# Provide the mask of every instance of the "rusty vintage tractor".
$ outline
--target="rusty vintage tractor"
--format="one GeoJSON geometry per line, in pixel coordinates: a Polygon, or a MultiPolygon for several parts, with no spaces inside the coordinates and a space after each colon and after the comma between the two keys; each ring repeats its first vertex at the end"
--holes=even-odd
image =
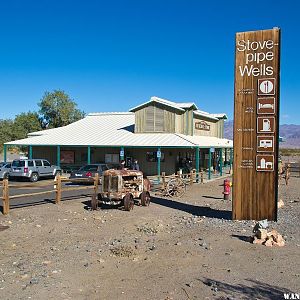
{"type": "Polygon", "coordinates": [[[98,199],[101,204],[114,205],[123,205],[125,210],[128,211],[132,210],[135,202],[139,203],[143,206],[149,206],[151,198],[150,195],[150,181],[146,178],[144,178],[142,171],[130,170],[112,170],[112,169],[104,172],[102,176],[102,186],[101,191],[98,195],[98,199]]]}

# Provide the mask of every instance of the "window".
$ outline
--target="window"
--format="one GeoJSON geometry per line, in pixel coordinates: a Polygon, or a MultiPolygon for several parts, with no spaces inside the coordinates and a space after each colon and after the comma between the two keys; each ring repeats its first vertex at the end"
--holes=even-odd
{"type": "Polygon", "coordinates": [[[28,167],[33,167],[34,165],[33,161],[31,160],[29,161],[28,162],[28,167]]]}
{"type": "Polygon", "coordinates": [[[47,160],[43,160],[43,165],[47,167],[50,167],[51,165],[47,160]]]}
{"type": "Polygon", "coordinates": [[[25,161],[21,160],[15,160],[14,162],[13,160],[12,166],[15,167],[25,167],[25,161]]]}
{"type": "Polygon", "coordinates": [[[36,167],[42,166],[42,161],[40,160],[35,160],[35,163],[36,167]]]}
{"type": "Polygon", "coordinates": [[[87,165],[82,167],[78,170],[81,171],[96,171],[98,170],[98,166],[96,165],[87,165]]]}
{"type": "Polygon", "coordinates": [[[164,110],[155,106],[149,106],[145,108],[146,115],[145,118],[145,131],[148,132],[163,132],[164,130],[164,110]]]}

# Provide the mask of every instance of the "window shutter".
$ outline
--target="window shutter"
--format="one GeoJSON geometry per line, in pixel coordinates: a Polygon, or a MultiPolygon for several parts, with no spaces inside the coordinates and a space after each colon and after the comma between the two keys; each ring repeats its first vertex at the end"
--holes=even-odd
{"type": "Polygon", "coordinates": [[[146,112],[145,125],[145,131],[148,132],[154,132],[154,106],[147,106],[145,112],[146,112]]]}
{"type": "Polygon", "coordinates": [[[157,107],[155,107],[155,131],[158,132],[163,132],[164,130],[164,110],[157,107]]]}

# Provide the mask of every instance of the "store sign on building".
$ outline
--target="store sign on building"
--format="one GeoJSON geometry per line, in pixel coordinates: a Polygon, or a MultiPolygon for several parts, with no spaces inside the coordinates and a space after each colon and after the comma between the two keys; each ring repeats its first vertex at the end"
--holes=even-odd
{"type": "Polygon", "coordinates": [[[233,219],[250,219],[259,220],[264,219],[277,220],[278,173],[278,146],[279,134],[278,130],[279,124],[279,81],[280,29],[276,28],[270,30],[266,30],[236,33],[235,63],[235,100],[234,123],[234,156],[233,189],[233,219]]]}
{"type": "Polygon", "coordinates": [[[196,122],[195,125],[195,129],[200,130],[210,131],[210,126],[207,122],[203,121],[199,122],[196,122]]]}

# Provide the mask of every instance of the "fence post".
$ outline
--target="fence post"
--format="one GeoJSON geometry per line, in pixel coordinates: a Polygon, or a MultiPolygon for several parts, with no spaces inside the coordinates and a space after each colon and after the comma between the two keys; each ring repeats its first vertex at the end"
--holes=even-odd
{"type": "Polygon", "coordinates": [[[9,213],[9,207],[10,209],[9,200],[9,190],[8,179],[3,179],[3,214],[6,215],[9,213]]]}
{"type": "Polygon", "coordinates": [[[99,182],[99,175],[100,174],[96,173],[94,179],[94,192],[92,196],[91,203],[92,210],[97,210],[98,208],[98,203],[97,198],[99,182]]]}
{"type": "Polygon", "coordinates": [[[194,180],[194,172],[195,171],[191,170],[190,175],[190,185],[192,185],[194,180]]]}
{"type": "Polygon", "coordinates": [[[165,172],[162,172],[162,188],[165,189],[166,185],[165,172]]]}
{"type": "Polygon", "coordinates": [[[61,186],[61,178],[60,174],[58,174],[55,179],[56,183],[56,195],[55,204],[59,204],[61,200],[61,195],[62,191],[61,186]]]}

